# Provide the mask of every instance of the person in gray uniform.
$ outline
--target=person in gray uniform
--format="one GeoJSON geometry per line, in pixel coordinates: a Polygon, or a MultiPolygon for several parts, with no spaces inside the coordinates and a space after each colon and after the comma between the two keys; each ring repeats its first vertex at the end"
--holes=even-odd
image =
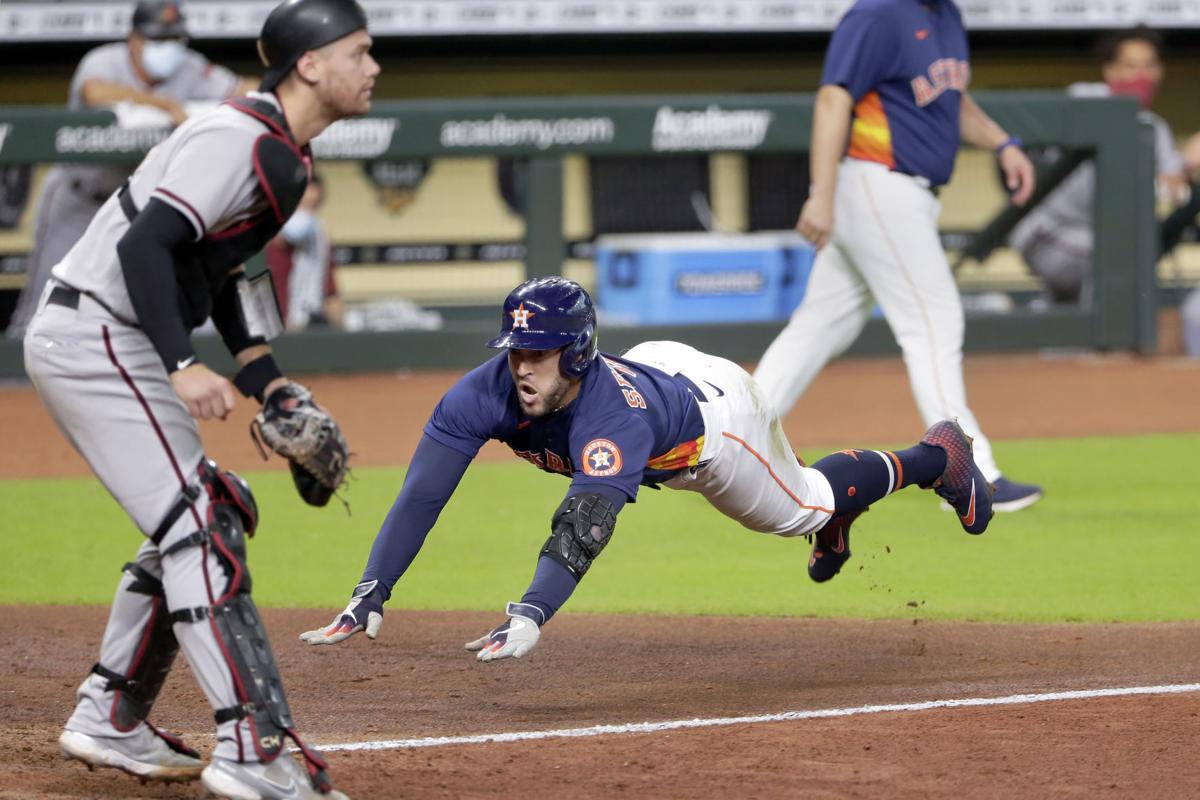
{"type": "MultiPolygon", "coordinates": [[[[1093,203],[1096,185],[1095,164],[1089,160],[1080,165],[1015,227],[1008,242],[1022,256],[1031,271],[1043,280],[1045,300],[1055,304],[1089,303],[1092,295],[1094,240],[1093,203]]],[[[1172,132],[1166,121],[1149,110],[1164,74],[1161,36],[1148,28],[1135,28],[1108,36],[1101,44],[1103,83],[1072,84],[1066,91],[1073,97],[1131,96],[1139,100],[1139,118],[1153,126],[1158,196],[1169,205],[1181,205],[1189,193],[1186,161],[1176,148],[1172,132]]],[[[1169,250],[1179,239],[1169,233],[1173,223],[1164,224],[1162,249],[1169,250]]],[[[1057,156],[1053,152],[1047,154],[1052,161],[1057,156]]]]}
{"type": "MultiPolygon", "coordinates": [[[[186,20],[177,0],[141,0],[134,9],[127,41],[104,44],[88,52],[80,62],[70,84],[67,107],[70,111],[104,108],[123,101],[162,109],[177,125],[187,118],[183,103],[190,101],[221,101],[253,89],[256,84],[208,61],[202,54],[187,48],[186,20]]],[[[52,269],[75,244],[100,206],[130,176],[132,169],[123,165],[64,164],[53,167],[46,176],[34,223],[34,240],[27,262],[27,278],[7,330],[8,338],[21,339],[28,325],[52,269]]]]}
{"type": "Polygon", "coordinates": [[[345,798],[331,788],[323,758],[300,743],[264,626],[251,598],[244,538],[253,534],[259,513],[246,483],[205,457],[196,419],[224,419],[235,403],[235,389],[264,403],[253,427],[272,449],[286,456],[305,501],[324,505],[345,477],[345,443],[335,424],[303,388],[285,379],[266,340],[282,327],[266,282],[247,281],[241,265],[274,237],[301,200],[311,169],[310,142],[335,120],[368,112],[378,65],[371,56],[366,14],[354,0],[286,0],[267,16],[257,46],[267,68],[260,90],[189,119],[150,152],[125,184],[105,201],[78,242],[55,267],[24,341],[25,368],[53,419],[144,536],[139,550],[123,569],[96,664],[77,690],[77,704],[58,742],[62,754],[95,767],[115,767],[145,779],[201,780],[209,791],[224,798],[345,798]],[[210,763],[146,720],[179,648],[215,712],[216,742],[210,763]],[[189,333],[211,317],[240,369],[231,382],[198,360],[189,333]],[[289,737],[298,745],[304,766],[284,750],[289,737]],[[327,471],[316,470],[309,458],[314,450],[327,471]]]}

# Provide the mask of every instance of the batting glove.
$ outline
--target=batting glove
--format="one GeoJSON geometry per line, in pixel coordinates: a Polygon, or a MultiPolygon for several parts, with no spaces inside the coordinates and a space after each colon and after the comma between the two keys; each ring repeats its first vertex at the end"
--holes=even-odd
{"type": "Polygon", "coordinates": [[[355,587],[351,600],[345,609],[328,626],[302,633],[299,638],[311,645],[336,644],[363,630],[369,638],[375,639],[382,625],[383,604],[391,594],[376,580],[361,582],[355,587]]]}
{"type": "Polygon", "coordinates": [[[505,609],[510,619],[482,637],[464,645],[465,649],[477,653],[477,660],[486,662],[510,657],[519,658],[530,652],[536,645],[540,637],[540,626],[544,618],[543,612],[536,606],[530,604],[509,602],[505,609]]]}

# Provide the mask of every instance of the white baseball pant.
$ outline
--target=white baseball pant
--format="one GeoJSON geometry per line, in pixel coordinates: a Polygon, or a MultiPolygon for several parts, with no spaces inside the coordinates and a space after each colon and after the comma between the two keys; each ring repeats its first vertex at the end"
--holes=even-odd
{"type": "Polygon", "coordinates": [[[968,406],[962,371],[964,314],[958,290],[937,233],[940,203],[916,178],[889,170],[881,164],[846,158],[839,167],[832,241],[817,254],[804,298],[787,325],[762,356],[754,375],[780,417],[785,415],[827,362],[845,351],[861,333],[877,301],[902,351],[917,407],[927,426],[943,419],[956,419],[973,439],[975,460],[989,482],[1001,477],[990,446],[968,406]]]}
{"type": "MultiPolygon", "coordinates": [[[[153,345],[140,330],[120,323],[85,294],[76,309],[45,303],[54,282],[50,282],[25,339],[25,366],[31,380],[60,429],[145,536],[153,533],[180,495],[183,486],[194,480],[203,452],[196,423],[174,391],[153,345]]],[[[190,512],[182,514],[156,547],[148,538],[139,547],[134,561],[163,584],[167,609],[156,607],[157,598],[127,590],[133,579],[128,575],[121,576],[101,646],[100,665],[125,675],[147,639],[151,614],[210,605],[227,587],[224,567],[208,545],[183,548],[164,558],[160,553],[205,524],[209,497],[203,491],[190,512]]],[[[176,622],[172,628],[199,684],[215,710],[238,704],[231,670],[209,621],[201,623],[176,622]]],[[[66,728],[88,734],[109,737],[134,734],[141,725],[123,731],[114,725],[114,692],[105,691],[106,679],[91,673],[77,689],[78,702],[66,728]]],[[[258,761],[248,720],[225,721],[218,726],[215,755],[240,761],[258,761]]]]}
{"type": "Polygon", "coordinates": [[[751,375],[733,362],[706,354],[682,343],[664,341],[640,343],[622,356],[626,359],[660,369],[670,375],[683,374],[703,393],[705,399],[699,404],[706,425],[699,466],[684,471],[663,484],[670,488],[699,492],[722,513],[754,531],[790,537],[815,532],[824,526],[834,511],[833,491],[826,477],[818,471],[802,466],[787,440],[782,425],[751,375]]]}

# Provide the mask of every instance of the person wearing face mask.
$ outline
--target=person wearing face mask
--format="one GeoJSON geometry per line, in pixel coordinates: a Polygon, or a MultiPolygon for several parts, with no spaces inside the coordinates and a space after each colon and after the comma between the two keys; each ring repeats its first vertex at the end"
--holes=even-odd
{"type": "MultiPolygon", "coordinates": [[[[1179,208],[1161,224],[1161,250],[1166,253],[1178,243],[1184,230],[1200,209],[1190,206],[1200,195],[1190,190],[1189,182],[1200,170],[1200,164],[1189,165],[1175,146],[1173,134],[1167,122],[1150,110],[1165,72],[1162,40],[1158,33],[1144,26],[1112,34],[1100,42],[1103,83],[1072,84],[1067,91],[1072,97],[1101,97],[1124,96],[1135,98],[1140,106],[1139,117],[1153,126],[1155,135],[1156,189],[1160,201],[1179,208]]],[[[1091,300],[1094,240],[1093,200],[1095,191],[1095,165],[1089,160],[1078,167],[1014,228],[1008,243],[1021,254],[1031,271],[1043,279],[1046,302],[1057,304],[1087,303],[1091,300]]],[[[1047,151],[1046,160],[1052,164],[1059,156],[1057,149],[1047,151]]]]}
{"type": "Polygon", "coordinates": [[[334,260],[328,236],[317,214],[324,200],[324,182],[315,170],[307,189],[296,211],[284,225],[280,233],[263,251],[275,287],[281,315],[290,331],[300,330],[314,324],[324,324],[337,329],[343,328],[343,306],[337,292],[333,270],[334,260]]]}
{"type": "MultiPolygon", "coordinates": [[[[140,0],[132,12],[130,33],[125,41],[106,44],[90,50],[80,62],[69,86],[68,110],[102,109],[124,102],[156,108],[169,115],[175,125],[187,118],[183,103],[199,101],[221,101],[254,89],[256,82],[210,62],[201,54],[188,48],[186,20],[178,0],[140,0]]],[[[129,165],[62,164],[51,169],[46,178],[34,222],[34,241],[27,262],[27,279],[7,329],[8,338],[22,339],[53,267],[77,241],[101,205],[133,172],[129,165]]]]}

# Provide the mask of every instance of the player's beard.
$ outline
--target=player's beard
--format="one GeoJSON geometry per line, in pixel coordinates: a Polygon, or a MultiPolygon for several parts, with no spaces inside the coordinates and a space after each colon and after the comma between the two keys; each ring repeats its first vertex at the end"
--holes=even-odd
{"type": "MultiPolygon", "coordinates": [[[[535,403],[531,405],[527,405],[522,398],[519,403],[522,411],[527,417],[538,418],[546,416],[556,411],[562,406],[564,398],[571,386],[571,382],[560,375],[554,379],[553,383],[546,391],[538,390],[535,403]]],[[[523,397],[518,390],[518,399],[523,397]]]]}

